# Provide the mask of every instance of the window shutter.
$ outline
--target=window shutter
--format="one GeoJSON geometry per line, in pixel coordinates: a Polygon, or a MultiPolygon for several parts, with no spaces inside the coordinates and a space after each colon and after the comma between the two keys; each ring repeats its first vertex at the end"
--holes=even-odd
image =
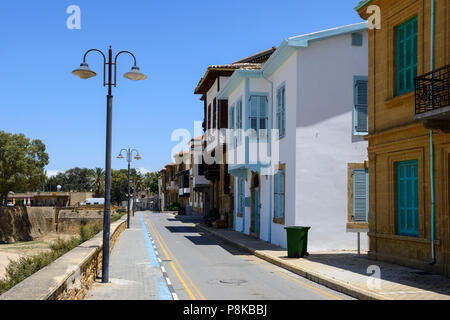
{"type": "Polygon", "coordinates": [[[396,63],[397,73],[396,71],[397,79],[397,87],[396,94],[398,95],[406,93],[414,90],[414,78],[417,74],[417,17],[415,17],[397,27],[396,32],[397,42],[396,40],[397,59],[396,63]]]}
{"type": "Polygon", "coordinates": [[[368,222],[368,199],[369,195],[368,192],[368,171],[364,169],[355,169],[353,172],[353,218],[355,222],[368,222]]]}
{"type": "Polygon", "coordinates": [[[419,236],[418,213],[419,213],[418,204],[418,161],[416,160],[400,162],[397,165],[397,191],[398,219],[397,223],[398,227],[398,234],[408,236],[419,236]]]}
{"type": "Polygon", "coordinates": [[[219,100],[220,115],[220,119],[219,123],[220,127],[218,128],[228,128],[228,101],[226,100],[219,100]]]}
{"type": "Polygon", "coordinates": [[[285,88],[283,85],[282,92],[282,96],[281,115],[281,128],[280,133],[281,131],[281,137],[283,137],[285,136],[286,128],[286,101],[285,92],[285,88]]]}
{"type": "Polygon", "coordinates": [[[368,133],[368,81],[367,77],[355,77],[354,82],[354,132],[359,133],[368,133]]]}

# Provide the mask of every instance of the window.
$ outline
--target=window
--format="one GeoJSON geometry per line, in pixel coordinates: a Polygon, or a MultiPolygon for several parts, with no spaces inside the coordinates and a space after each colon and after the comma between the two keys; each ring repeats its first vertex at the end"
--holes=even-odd
{"type": "Polygon", "coordinates": [[[405,161],[397,163],[397,215],[397,231],[399,235],[418,237],[419,233],[418,220],[418,164],[418,160],[412,160],[410,161],[405,161]]]}
{"type": "Polygon", "coordinates": [[[207,118],[208,116],[207,124],[207,128],[210,129],[211,129],[211,122],[212,124],[211,115],[211,104],[208,105],[208,109],[207,118]]]}
{"type": "Polygon", "coordinates": [[[353,222],[368,222],[369,212],[369,192],[368,169],[354,169],[353,172],[353,222]]]}
{"type": "Polygon", "coordinates": [[[216,98],[214,98],[213,103],[213,128],[216,129],[217,127],[217,107],[216,98]]]}
{"type": "Polygon", "coordinates": [[[284,223],[285,211],[285,207],[284,203],[285,199],[285,170],[284,166],[280,166],[280,168],[275,175],[274,184],[274,222],[279,223],[284,223]]]}
{"type": "Polygon", "coordinates": [[[277,128],[279,131],[279,138],[283,138],[285,135],[286,117],[285,110],[286,112],[285,101],[285,87],[284,85],[278,89],[277,92],[277,101],[276,118],[277,128]]]}
{"type": "Polygon", "coordinates": [[[352,33],[352,46],[362,46],[363,44],[363,35],[360,33],[352,33]]]}
{"type": "Polygon", "coordinates": [[[248,119],[249,121],[249,127],[255,131],[257,139],[261,139],[266,137],[267,133],[267,125],[268,121],[267,114],[267,96],[251,96],[250,101],[250,107],[248,119]]]}
{"type": "Polygon", "coordinates": [[[245,207],[245,195],[244,190],[245,184],[245,179],[241,178],[239,178],[238,183],[238,214],[241,215],[244,213],[245,207]]]}
{"type": "MultiPolygon", "coordinates": [[[[242,129],[242,100],[239,100],[236,104],[236,117],[235,128],[238,129],[242,129]]],[[[242,134],[241,130],[238,130],[237,133],[237,141],[236,145],[240,145],[242,141],[242,134]]]]}
{"type": "Polygon", "coordinates": [[[229,127],[230,129],[234,129],[235,128],[234,124],[235,126],[235,107],[234,105],[230,107],[229,123],[229,127]]]}
{"type": "Polygon", "coordinates": [[[417,74],[417,32],[418,28],[417,21],[417,17],[414,17],[396,28],[396,41],[397,45],[396,48],[397,52],[396,69],[397,85],[396,94],[400,95],[414,90],[414,79],[417,74]]]}
{"type": "Polygon", "coordinates": [[[358,135],[364,135],[368,133],[368,77],[364,76],[354,76],[354,107],[353,118],[354,126],[353,134],[358,135]]]}

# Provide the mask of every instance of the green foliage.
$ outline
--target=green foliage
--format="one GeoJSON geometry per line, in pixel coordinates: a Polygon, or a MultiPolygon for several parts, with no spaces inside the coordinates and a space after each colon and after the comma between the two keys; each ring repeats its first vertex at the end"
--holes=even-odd
{"type": "Polygon", "coordinates": [[[44,185],[44,191],[56,191],[57,185],[61,185],[64,192],[76,191],[81,192],[87,192],[91,191],[92,187],[92,178],[95,174],[95,171],[91,169],[75,167],[62,173],[59,173],[55,176],[48,178],[47,179],[44,185]]]}
{"type": "Polygon", "coordinates": [[[150,190],[152,193],[157,194],[158,192],[158,178],[160,177],[161,173],[159,172],[153,172],[149,173],[146,173],[143,182],[144,188],[150,190]]]}
{"type": "Polygon", "coordinates": [[[45,152],[46,148],[41,140],[31,140],[22,134],[11,134],[0,130],[0,202],[6,203],[8,191],[20,192],[38,189],[41,184],[45,181],[45,174],[44,167],[48,164],[49,160],[48,154],[45,152]]]}
{"type": "Polygon", "coordinates": [[[101,168],[95,168],[92,172],[90,178],[91,186],[94,192],[94,197],[98,198],[103,197],[105,188],[104,189],[105,181],[105,173],[103,169],[101,168]]]}
{"type": "Polygon", "coordinates": [[[180,207],[180,204],[177,202],[171,202],[168,207],[168,210],[171,211],[178,211],[180,207]]]}

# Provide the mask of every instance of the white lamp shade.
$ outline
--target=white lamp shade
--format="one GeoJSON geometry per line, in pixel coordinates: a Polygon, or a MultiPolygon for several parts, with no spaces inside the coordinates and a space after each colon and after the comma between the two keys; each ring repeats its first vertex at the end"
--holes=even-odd
{"type": "Polygon", "coordinates": [[[82,79],[88,79],[97,75],[94,71],[89,68],[88,64],[83,62],[84,63],[81,63],[79,68],[72,71],[73,74],[81,78],[82,79]]]}
{"type": "Polygon", "coordinates": [[[147,77],[145,74],[141,73],[139,68],[137,66],[133,66],[131,70],[124,75],[125,78],[136,81],[140,80],[144,80],[148,78],[147,77]]]}

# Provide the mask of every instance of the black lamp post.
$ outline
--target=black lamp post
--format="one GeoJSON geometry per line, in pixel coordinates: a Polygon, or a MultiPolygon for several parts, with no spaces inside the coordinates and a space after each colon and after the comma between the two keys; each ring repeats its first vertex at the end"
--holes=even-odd
{"type": "MultiPolygon", "coordinates": [[[[120,152],[119,156],[116,157],[119,159],[124,159],[124,157],[122,154],[123,151],[125,151],[127,155],[126,159],[128,163],[128,197],[127,216],[127,228],[130,228],[130,168],[133,156],[133,152],[136,152],[136,156],[134,157],[137,161],[143,158],[139,155],[139,150],[128,148],[130,149],[122,149],[120,152]]],[[[133,206],[133,213],[134,211],[134,204],[133,206]]]]}
{"type": "Polygon", "coordinates": [[[127,53],[133,57],[134,61],[134,65],[131,70],[124,75],[125,78],[132,80],[144,80],[148,77],[140,72],[138,67],[136,65],[136,58],[130,51],[121,51],[115,55],[114,62],[113,62],[111,45],[108,52],[108,60],[103,52],[97,49],[90,49],[84,54],[83,61],[78,69],[74,70],[72,73],[82,79],[88,79],[97,75],[93,70],[91,70],[86,62],[86,58],[87,54],[93,51],[100,53],[104,59],[104,78],[103,82],[104,86],[108,86],[107,103],[106,145],[105,176],[105,197],[104,208],[103,231],[103,245],[102,268],[102,282],[105,283],[109,282],[109,273],[110,233],[110,216],[111,194],[111,152],[112,130],[112,103],[113,99],[112,92],[112,86],[116,87],[117,69],[117,59],[120,54],[127,53]],[[112,81],[113,73],[113,65],[114,67],[114,82],[112,81]],[[108,81],[106,81],[106,76],[108,76],[108,81]]]}

